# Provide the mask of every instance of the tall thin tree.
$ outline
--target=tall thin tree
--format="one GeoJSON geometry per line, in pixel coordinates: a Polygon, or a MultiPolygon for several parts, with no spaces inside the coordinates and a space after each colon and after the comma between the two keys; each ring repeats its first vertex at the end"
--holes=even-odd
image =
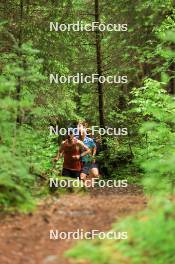
{"type": "MultiPolygon", "coordinates": [[[[23,0],[20,0],[20,10],[19,25],[18,42],[18,49],[17,53],[20,61],[21,53],[22,40],[23,30],[23,19],[24,5],[23,0]]],[[[17,114],[16,121],[17,125],[20,125],[22,121],[20,110],[19,101],[20,103],[21,93],[21,78],[19,75],[17,84],[16,89],[16,99],[18,102],[17,114]]]]}
{"type": "MultiPolygon", "coordinates": [[[[96,55],[97,69],[97,73],[99,77],[103,75],[102,66],[102,60],[101,43],[101,33],[98,27],[97,27],[95,32],[96,36],[96,55]]],[[[103,83],[102,83],[98,81],[98,92],[99,110],[99,119],[100,127],[105,127],[104,112],[104,104],[103,83]]],[[[95,0],[95,23],[96,21],[99,25],[100,23],[100,15],[99,4],[99,0],[95,0]]]]}

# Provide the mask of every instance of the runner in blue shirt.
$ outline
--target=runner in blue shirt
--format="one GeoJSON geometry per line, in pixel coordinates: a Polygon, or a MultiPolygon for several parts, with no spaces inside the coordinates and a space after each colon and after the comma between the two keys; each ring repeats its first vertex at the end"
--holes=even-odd
{"type": "Polygon", "coordinates": [[[82,168],[80,176],[81,179],[84,180],[87,178],[87,175],[91,175],[93,177],[98,177],[99,175],[98,167],[96,163],[95,163],[96,145],[93,140],[92,138],[88,137],[87,138],[86,131],[85,129],[80,132],[80,136],[79,138],[91,151],[91,153],[83,157],[82,158],[82,168]]]}

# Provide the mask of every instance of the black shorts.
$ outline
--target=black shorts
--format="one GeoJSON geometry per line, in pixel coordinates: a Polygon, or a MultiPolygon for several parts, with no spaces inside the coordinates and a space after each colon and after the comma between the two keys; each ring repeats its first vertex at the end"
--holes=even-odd
{"type": "Polygon", "coordinates": [[[62,172],[62,176],[72,177],[73,178],[79,178],[80,176],[80,172],[78,171],[74,171],[69,169],[63,168],[62,172]]]}

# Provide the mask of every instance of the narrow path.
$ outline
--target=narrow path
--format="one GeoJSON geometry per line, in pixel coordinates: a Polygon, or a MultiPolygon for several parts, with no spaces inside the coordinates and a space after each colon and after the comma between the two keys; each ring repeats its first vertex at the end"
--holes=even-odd
{"type": "Polygon", "coordinates": [[[75,194],[71,194],[62,196],[58,199],[47,198],[38,208],[33,214],[23,215],[18,214],[7,216],[0,215],[0,264],[70,264],[70,262],[63,257],[64,252],[77,242],[76,241],[68,240],[49,240],[49,233],[50,229],[68,232],[69,231],[75,231],[78,229],[82,229],[85,231],[96,229],[100,231],[106,231],[110,229],[111,225],[114,221],[143,209],[146,207],[146,200],[141,190],[137,186],[131,185],[126,188],[119,189],[92,190],[86,194],[81,195],[75,194]]]}

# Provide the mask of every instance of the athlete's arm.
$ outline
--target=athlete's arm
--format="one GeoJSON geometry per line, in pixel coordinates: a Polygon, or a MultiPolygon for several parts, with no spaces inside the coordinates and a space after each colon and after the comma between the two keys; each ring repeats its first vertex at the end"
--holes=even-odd
{"type": "Polygon", "coordinates": [[[83,157],[90,153],[90,149],[82,142],[83,141],[77,140],[77,143],[81,149],[86,150],[82,152],[81,155],[72,156],[74,157],[72,158],[79,159],[81,158],[79,157],[83,157]]]}
{"type": "Polygon", "coordinates": [[[95,146],[92,151],[93,163],[97,162],[96,161],[95,156],[96,156],[97,148],[96,146],[95,146]]]}
{"type": "Polygon", "coordinates": [[[78,143],[81,149],[86,150],[81,153],[81,157],[83,157],[90,153],[91,151],[82,141],[78,140],[78,143]]]}
{"type": "Polygon", "coordinates": [[[97,151],[97,147],[94,141],[92,143],[92,156],[94,157],[95,156],[97,151]]]}
{"type": "Polygon", "coordinates": [[[95,158],[97,150],[97,148],[95,143],[93,140],[92,145],[92,153],[93,163],[97,162],[96,161],[95,158]]]}
{"type": "Polygon", "coordinates": [[[54,162],[59,160],[62,156],[64,151],[63,147],[64,143],[64,140],[61,144],[60,148],[59,148],[56,156],[53,160],[54,162]]]}
{"type": "Polygon", "coordinates": [[[97,149],[98,148],[94,147],[92,152],[92,156],[95,156],[97,151],[97,149]]]}

